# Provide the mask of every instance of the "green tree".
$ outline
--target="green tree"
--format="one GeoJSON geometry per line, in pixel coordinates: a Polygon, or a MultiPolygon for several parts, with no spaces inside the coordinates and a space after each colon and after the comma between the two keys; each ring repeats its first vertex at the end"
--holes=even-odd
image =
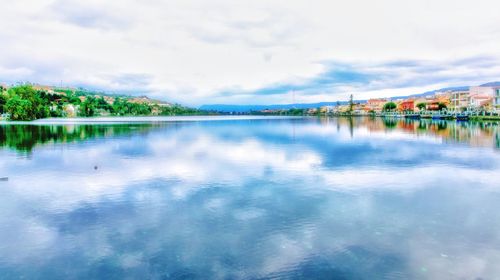
{"type": "Polygon", "coordinates": [[[12,120],[32,120],[40,118],[44,118],[50,116],[50,102],[46,99],[42,97],[42,92],[34,89],[29,85],[21,85],[9,89],[7,94],[8,100],[4,107],[5,111],[10,114],[12,120]]]}
{"type": "Polygon", "coordinates": [[[441,102],[439,102],[438,105],[438,110],[448,109],[447,108],[447,107],[445,103],[441,102]]]}
{"type": "Polygon", "coordinates": [[[1,92],[0,93],[0,114],[3,114],[5,111],[4,106],[6,105],[7,101],[7,96],[1,92]]]}
{"type": "Polygon", "coordinates": [[[98,108],[98,103],[97,99],[93,96],[87,96],[85,100],[80,106],[80,115],[86,117],[91,117],[95,116],[97,108],[98,108]]]}
{"type": "Polygon", "coordinates": [[[23,99],[19,96],[17,95],[12,96],[7,102],[5,106],[5,111],[9,113],[10,115],[10,119],[13,120],[31,120],[33,119],[30,113],[32,107],[32,103],[28,100],[23,99]]]}
{"type": "Polygon", "coordinates": [[[396,109],[397,107],[397,106],[394,102],[390,101],[392,102],[388,102],[384,104],[383,109],[385,111],[392,111],[396,109]]]}
{"type": "Polygon", "coordinates": [[[426,103],[422,102],[419,103],[415,106],[420,110],[424,110],[426,107],[426,103]]]}
{"type": "Polygon", "coordinates": [[[128,108],[126,103],[128,103],[123,98],[117,97],[112,105],[114,114],[118,115],[120,116],[129,114],[128,108]]]}

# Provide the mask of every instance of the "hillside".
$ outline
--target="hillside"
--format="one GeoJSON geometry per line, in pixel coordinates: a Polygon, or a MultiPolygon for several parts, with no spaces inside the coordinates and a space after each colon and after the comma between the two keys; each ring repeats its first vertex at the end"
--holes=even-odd
{"type": "Polygon", "coordinates": [[[136,97],[132,96],[108,94],[81,89],[63,88],[56,88],[45,86],[26,84],[11,87],[0,85],[0,113],[4,119],[27,121],[38,119],[53,117],[78,117],[115,116],[137,116],[160,115],[197,115],[202,113],[198,110],[175,104],[149,98],[145,96],[136,97]]]}

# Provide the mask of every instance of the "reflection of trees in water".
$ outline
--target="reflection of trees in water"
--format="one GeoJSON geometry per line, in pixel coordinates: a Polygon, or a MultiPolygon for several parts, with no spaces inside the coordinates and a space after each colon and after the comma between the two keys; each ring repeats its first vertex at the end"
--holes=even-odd
{"type": "Polygon", "coordinates": [[[420,121],[419,120],[417,127],[418,130],[427,130],[428,128],[428,124],[426,122],[420,121]]]}
{"type": "Polygon", "coordinates": [[[448,123],[447,121],[441,121],[437,122],[437,129],[439,130],[443,130],[447,129],[448,123]]]}
{"type": "Polygon", "coordinates": [[[30,152],[35,146],[48,143],[67,143],[87,140],[97,138],[106,137],[121,136],[144,132],[154,126],[151,124],[96,124],[92,125],[4,125],[0,126],[0,146],[14,149],[18,151],[26,152],[30,152]]]}
{"type": "Polygon", "coordinates": [[[383,118],[383,122],[386,128],[387,128],[391,129],[396,128],[397,124],[398,124],[398,120],[393,118],[383,118]]]}

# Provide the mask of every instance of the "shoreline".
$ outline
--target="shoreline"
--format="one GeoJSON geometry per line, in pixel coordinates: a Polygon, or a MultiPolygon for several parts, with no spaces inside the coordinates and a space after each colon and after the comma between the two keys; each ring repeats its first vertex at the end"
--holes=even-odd
{"type": "Polygon", "coordinates": [[[62,125],[67,124],[115,124],[138,123],[170,122],[184,122],[207,121],[225,121],[248,120],[282,119],[296,119],[303,118],[303,116],[272,116],[250,115],[191,115],[189,116],[122,116],[100,117],[90,117],[68,118],[53,118],[39,119],[31,121],[20,121],[0,120],[0,125],[13,124],[37,125],[60,124],[62,125]]]}
{"type": "Polygon", "coordinates": [[[500,117],[496,116],[475,116],[471,117],[467,120],[447,119],[435,119],[424,117],[419,119],[407,118],[403,116],[379,115],[317,115],[304,115],[300,116],[286,115],[187,115],[185,116],[118,116],[96,117],[60,118],[52,118],[40,119],[29,121],[20,121],[0,120],[0,125],[74,125],[97,124],[117,124],[140,123],[182,122],[213,121],[227,121],[250,120],[283,119],[322,118],[370,118],[393,119],[410,120],[414,121],[421,120],[460,122],[500,122],[500,117]]]}

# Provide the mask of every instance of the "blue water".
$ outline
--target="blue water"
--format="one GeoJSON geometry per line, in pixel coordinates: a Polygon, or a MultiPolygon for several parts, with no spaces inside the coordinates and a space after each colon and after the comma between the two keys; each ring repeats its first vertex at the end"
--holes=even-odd
{"type": "Polygon", "coordinates": [[[137,120],[47,121],[30,124],[0,124],[0,279],[500,279],[500,129],[498,123],[461,123],[429,120],[415,121],[357,118],[351,119],[283,118],[217,118],[146,119],[137,120]]]}

